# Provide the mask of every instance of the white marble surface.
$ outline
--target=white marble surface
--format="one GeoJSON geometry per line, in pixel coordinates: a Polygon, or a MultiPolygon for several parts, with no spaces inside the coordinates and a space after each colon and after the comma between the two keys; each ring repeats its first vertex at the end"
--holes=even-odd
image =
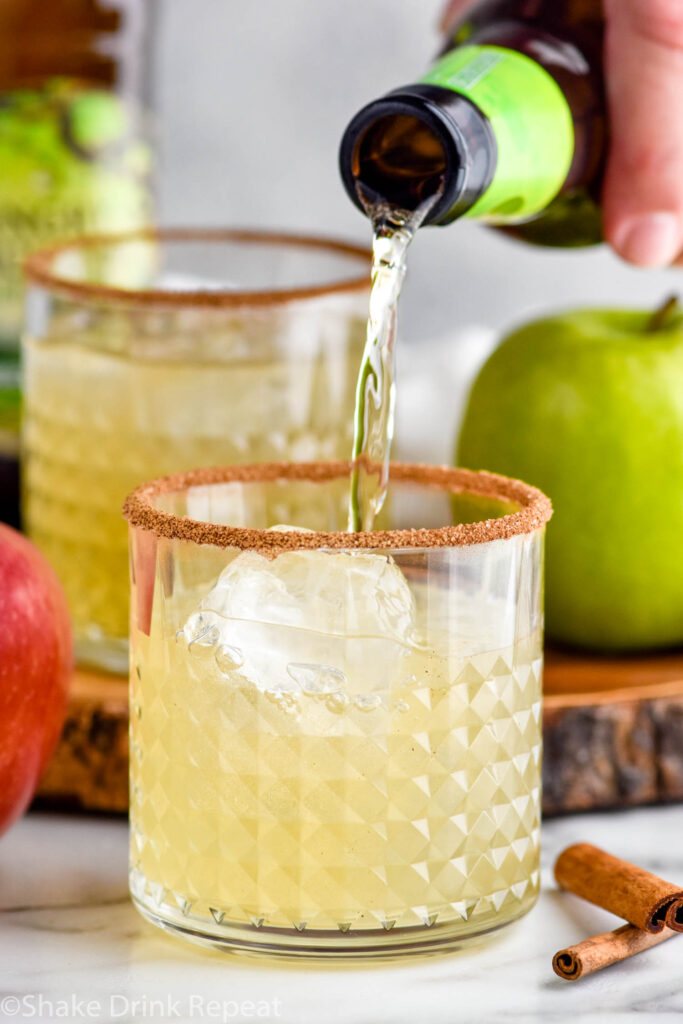
{"type": "Polygon", "coordinates": [[[31,1019],[180,1022],[268,1019],[295,1024],[477,1024],[578,1021],[582,1024],[620,1024],[637,1020],[680,1023],[683,1018],[683,938],[676,938],[623,964],[576,983],[563,982],[552,974],[551,957],[558,948],[618,925],[613,917],[554,889],[549,868],[556,853],[572,841],[586,840],[627,856],[667,878],[683,880],[683,807],[670,807],[559,819],[544,825],[544,892],[538,905],[528,917],[482,947],[439,958],[363,968],[289,967],[222,955],[171,939],[141,919],[128,900],[126,878],[127,828],[123,821],[31,814],[0,840],[0,1021],[31,1019]]]}

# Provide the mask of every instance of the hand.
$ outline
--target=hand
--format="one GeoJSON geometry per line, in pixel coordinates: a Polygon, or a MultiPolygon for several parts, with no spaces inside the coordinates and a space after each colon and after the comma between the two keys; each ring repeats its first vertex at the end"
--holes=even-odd
{"type": "MultiPolygon", "coordinates": [[[[603,0],[607,25],[605,58],[610,116],[611,147],[605,181],[603,200],[605,237],[619,255],[629,262],[646,268],[670,265],[683,252],[683,0],[603,0]]],[[[450,0],[442,20],[442,27],[446,32],[473,4],[473,0],[450,0]]]]}

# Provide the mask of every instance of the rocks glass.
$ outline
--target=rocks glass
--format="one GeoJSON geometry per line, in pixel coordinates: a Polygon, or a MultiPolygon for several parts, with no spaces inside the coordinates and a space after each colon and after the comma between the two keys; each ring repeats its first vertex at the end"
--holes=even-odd
{"type": "Polygon", "coordinates": [[[132,579],[131,724],[131,892],[142,914],[171,932],[228,949],[295,957],[355,958],[441,951],[515,920],[533,906],[539,889],[539,789],[544,531],[551,505],[541,493],[516,481],[477,472],[393,465],[385,530],[345,533],[350,467],[346,462],[233,467],[180,474],[141,487],[127,499],[132,579]]]}
{"type": "Polygon", "coordinates": [[[351,450],[356,379],[365,337],[369,256],[363,249],[316,238],[228,231],[166,231],[85,239],[34,255],[27,264],[29,286],[27,328],[24,344],[25,408],[23,445],[24,519],[27,532],[52,562],[68,595],[79,659],[113,671],[126,671],[128,660],[127,539],[119,508],[128,490],[152,476],[197,466],[275,459],[345,458],[351,450]]]}

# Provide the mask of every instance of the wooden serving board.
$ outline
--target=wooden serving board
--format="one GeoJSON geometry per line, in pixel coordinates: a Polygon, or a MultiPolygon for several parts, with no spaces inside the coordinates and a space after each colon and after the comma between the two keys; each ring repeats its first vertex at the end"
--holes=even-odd
{"type": "Polygon", "coordinates": [[[544,685],[544,709],[543,808],[546,815],[575,811],[683,800],[683,652],[631,658],[604,658],[550,650],[546,654],[544,685]]]}
{"type": "Polygon", "coordinates": [[[61,739],[42,779],[37,796],[41,805],[109,812],[126,812],[128,807],[128,678],[78,669],[73,676],[69,705],[61,739]]]}
{"type": "MultiPolygon", "coordinates": [[[[626,659],[598,658],[550,650],[546,660],[544,714],[544,814],[551,815],[583,810],[683,800],[683,653],[626,659]]],[[[39,800],[43,804],[110,812],[126,812],[128,799],[128,740],[127,679],[80,670],[74,676],[70,705],[62,739],[40,787],[39,800]]]]}

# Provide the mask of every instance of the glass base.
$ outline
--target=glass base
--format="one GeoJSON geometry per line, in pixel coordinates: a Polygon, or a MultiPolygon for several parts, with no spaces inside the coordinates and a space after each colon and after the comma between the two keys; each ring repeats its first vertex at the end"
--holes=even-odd
{"type": "Polygon", "coordinates": [[[406,957],[423,957],[452,953],[466,946],[475,945],[488,935],[512,924],[531,910],[539,897],[535,891],[511,913],[473,927],[462,921],[412,928],[339,932],[271,928],[233,922],[209,924],[204,918],[165,907],[163,917],[132,896],[133,903],[145,919],[173,936],[227,953],[290,960],[352,963],[357,961],[402,959],[406,957]]]}
{"type": "Polygon", "coordinates": [[[114,639],[103,636],[99,636],[95,638],[76,634],[75,649],[76,663],[81,666],[90,667],[114,674],[127,676],[129,671],[129,645],[127,639],[114,639]]]}

